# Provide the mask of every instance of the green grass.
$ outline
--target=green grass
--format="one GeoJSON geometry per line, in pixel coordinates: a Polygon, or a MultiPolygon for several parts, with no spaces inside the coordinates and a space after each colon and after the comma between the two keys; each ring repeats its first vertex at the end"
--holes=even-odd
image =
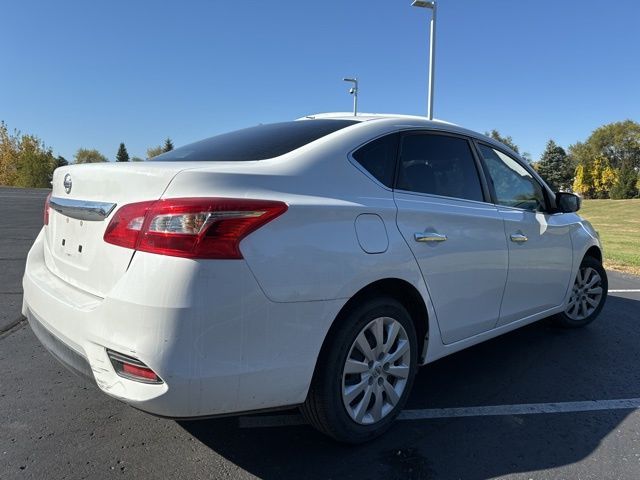
{"type": "Polygon", "coordinates": [[[629,200],[584,200],[579,214],[591,222],[600,235],[604,248],[605,262],[608,268],[619,270],[631,273],[640,274],[640,199],[633,199],[629,200]]]}

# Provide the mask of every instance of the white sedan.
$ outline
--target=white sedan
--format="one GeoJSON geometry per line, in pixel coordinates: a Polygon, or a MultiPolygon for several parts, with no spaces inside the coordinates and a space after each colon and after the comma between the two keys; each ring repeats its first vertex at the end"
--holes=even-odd
{"type": "Polygon", "coordinates": [[[418,366],[546,317],[565,327],[581,327],[598,317],[607,296],[607,281],[598,234],[577,213],[581,200],[569,193],[554,193],[527,163],[503,144],[449,123],[398,115],[321,114],[289,122],[262,125],[217,136],[173,150],[144,163],[111,163],[72,165],[55,170],[52,193],[45,206],[44,226],[28,255],[25,275],[23,312],[40,341],[64,364],[92,379],[102,391],[146,412],[173,418],[191,418],[299,406],[313,426],[340,441],[361,443],[387,430],[406,402],[418,366]]]}

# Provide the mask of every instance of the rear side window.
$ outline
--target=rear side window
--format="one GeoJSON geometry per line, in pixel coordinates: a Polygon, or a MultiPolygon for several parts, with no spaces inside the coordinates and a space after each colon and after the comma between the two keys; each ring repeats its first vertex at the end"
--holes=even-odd
{"type": "Polygon", "coordinates": [[[260,125],[219,135],[181,147],[153,158],[152,161],[241,161],[262,160],[279,156],[285,154],[332,133],[358,122],[348,120],[316,119],[260,125]]]}
{"type": "Polygon", "coordinates": [[[396,159],[400,135],[396,133],[379,138],[365,145],[353,153],[353,158],[366,170],[375,178],[387,187],[392,188],[395,174],[396,159]]]}
{"type": "Polygon", "coordinates": [[[423,134],[411,134],[403,137],[401,149],[397,188],[403,190],[420,193],[478,201],[485,201],[474,157],[467,139],[443,135],[423,134]]]}

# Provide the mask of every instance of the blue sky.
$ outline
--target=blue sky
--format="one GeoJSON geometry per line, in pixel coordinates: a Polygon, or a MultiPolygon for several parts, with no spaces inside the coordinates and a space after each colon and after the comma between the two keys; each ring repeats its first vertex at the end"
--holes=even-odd
{"type": "MultiPolygon", "coordinates": [[[[131,155],[144,156],[146,150],[170,136],[177,146],[222,132],[263,122],[287,120],[315,112],[350,110],[351,99],[341,77],[357,75],[361,81],[360,104],[361,111],[425,114],[426,102],[428,11],[410,7],[411,0],[237,1],[112,1],[107,2],[14,0],[3,2],[0,41],[4,51],[0,79],[0,118],[12,128],[39,135],[57,153],[71,160],[78,147],[96,148],[113,160],[120,141],[125,142],[131,155]]],[[[628,118],[640,121],[640,3],[634,0],[531,2],[508,0],[439,0],[435,116],[481,132],[494,128],[511,137],[536,160],[550,137],[564,146],[586,138],[598,125],[628,118]]]]}

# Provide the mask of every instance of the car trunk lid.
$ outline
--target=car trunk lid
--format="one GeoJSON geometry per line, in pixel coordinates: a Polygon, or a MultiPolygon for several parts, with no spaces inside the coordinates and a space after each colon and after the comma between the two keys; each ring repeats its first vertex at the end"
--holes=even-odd
{"type": "Polygon", "coordinates": [[[74,165],[57,169],[53,175],[51,203],[48,225],[44,228],[46,240],[45,259],[50,271],[69,284],[103,298],[126,271],[135,251],[105,243],[103,237],[110,220],[117,208],[129,203],[159,199],[175,175],[192,165],[185,163],[145,163],[123,164],[107,163],[74,165]]]}

